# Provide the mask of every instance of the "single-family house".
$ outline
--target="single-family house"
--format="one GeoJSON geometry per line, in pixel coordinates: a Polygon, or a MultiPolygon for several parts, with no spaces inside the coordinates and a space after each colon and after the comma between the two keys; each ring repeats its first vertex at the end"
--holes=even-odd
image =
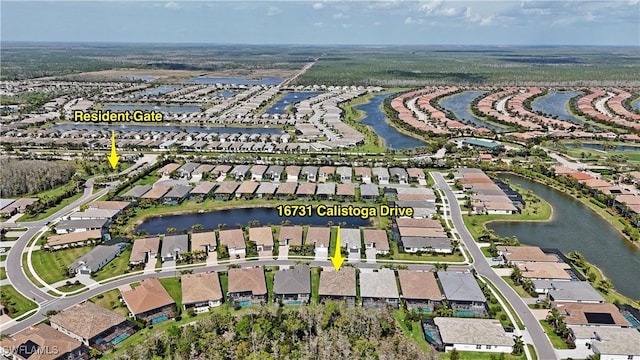
{"type": "Polygon", "coordinates": [[[342,166],[336,168],[336,175],[342,183],[350,183],[352,180],[352,168],[350,167],[346,167],[342,166]]]}
{"type": "Polygon", "coordinates": [[[253,181],[257,181],[259,182],[263,180],[264,175],[267,170],[267,166],[265,165],[255,165],[250,168],[251,180],[253,181]]]}
{"type": "Polygon", "coordinates": [[[442,350],[449,351],[455,348],[458,351],[492,352],[499,353],[503,352],[509,354],[513,351],[513,334],[506,333],[499,320],[491,319],[477,319],[463,318],[437,317],[432,320],[437,327],[442,344],[442,350]]]}
{"type": "Polygon", "coordinates": [[[389,254],[390,250],[387,233],[385,230],[367,229],[363,229],[363,237],[365,249],[375,249],[377,255],[384,255],[389,254]]]}
{"type": "Polygon", "coordinates": [[[206,272],[208,273],[188,274],[182,275],[181,278],[182,303],[184,310],[192,309],[197,313],[209,312],[210,308],[220,306],[223,301],[223,297],[222,290],[217,272],[206,272]]]}
{"type": "Polygon", "coordinates": [[[348,305],[352,307],[355,305],[356,295],[356,269],[352,267],[343,267],[338,271],[328,270],[320,272],[319,295],[320,302],[333,301],[345,301],[348,305]]]}
{"type": "Polygon", "coordinates": [[[378,167],[376,167],[372,169],[373,178],[378,184],[383,185],[389,184],[390,177],[389,172],[386,168],[378,167]]]}
{"type": "Polygon", "coordinates": [[[180,234],[178,235],[167,235],[163,238],[162,243],[161,258],[162,262],[171,261],[176,261],[181,259],[181,254],[189,251],[188,247],[189,243],[188,236],[187,234],[180,234]]]}
{"type": "Polygon", "coordinates": [[[122,252],[127,246],[124,242],[112,245],[98,245],[90,251],[73,262],[68,268],[69,273],[80,274],[91,274],[100,270],[122,252]]]}
{"type": "Polygon", "coordinates": [[[232,259],[244,258],[246,255],[246,247],[245,243],[244,234],[241,229],[231,229],[227,230],[219,230],[219,244],[226,247],[230,257],[232,259]]]}
{"type": "Polygon", "coordinates": [[[408,183],[408,175],[407,171],[403,168],[395,167],[393,167],[389,169],[390,179],[393,181],[401,183],[399,184],[404,184],[408,183]]]}
{"type": "Polygon", "coordinates": [[[186,185],[174,185],[171,190],[164,195],[163,199],[165,204],[170,205],[176,205],[180,203],[186,199],[189,195],[193,187],[186,185]]]}
{"type": "Polygon", "coordinates": [[[214,191],[214,198],[217,200],[228,200],[232,197],[236,190],[240,186],[240,182],[227,181],[223,181],[214,191]]]}
{"type": "Polygon", "coordinates": [[[49,318],[50,323],[52,328],[86,345],[97,349],[103,351],[107,350],[109,346],[115,345],[136,332],[134,324],[124,317],[116,313],[88,301],[83,303],[77,304],[59,312],[49,318]]]}
{"type": "Polygon", "coordinates": [[[370,308],[382,308],[388,306],[395,309],[399,308],[399,294],[396,282],[395,274],[394,270],[383,268],[375,272],[360,272],[360,294],[363,307],[370,308]]]}
{"type": "Polygon", "coordinates": [[[316,182],[317,179],[318,167],[314,166],[304,166],[303,168],[302,166],[301,176],[307,180],[309,182],[316,182]]]}
{"type": "Polygon", "coordinates": [[[129,261],[130,265],[134,265],[145,264],[152,260],[156,258],[159,251],[160,245],[160,237],[148,237],[134,240],[132,249],[129,261]]]}
{"type": "Polygon", "coordinates": [[[424,313],[432,313],[436,307],[441,306],[443,296],[433,272],[429,271],[398,270],[398,276],[402,294],[407,310],[414,310],[424,313]]]}
{"type": "Polygon", "coordinates": [[[380,195],[378,186],[375,184],[362,184],[360,187],[360,196],[362,200],[363,201],[368,202],[372,202],[377,201],[380,195]]]}
{"type": "Polygon", "coordinates": [[[175,315],[176,305],[173,299],[157,278],[148,278],[141,281],[140,285],[130,290],[122,291],[122,297],[130,312],[130,316],[149,323],[154,324],[167,320],[175,315]]]}
{"type": "Polygon", "coordinates": [[[215,252],[217,249],[216,236],[214,231],[206,231],[202,232],[193,232],[191,235],[191,252],[202,251],[207,254],[211,252],[215,252]]]}
{"type": "Polygon", "coordinates": [[[370,184],[371,182],[371,169],[366,167],[355,167],[354,169],[355,179],[360,182],[364,184],[370,184]]]}
{"type": "Polygon", "coordinates": [[[288,166],[286,166],[285,171],[287,175],[287,182],[297,182],[299,174],[300,174],[301,168],[300,166],[292,165],[288,166]]]}
{"type": "Polygon", "coordinates": [[[283,269],[276,272],[274,276],[274,286],[273,288],[275,301],[279,301],[286,305],[300,305],[308,303],[311,297],[311,274],[309,266],[305,265],[298,265],[291,269],[283,269]]]}
{"type": "Polygon", "coordinates": [[[279,182],[281,181],[281,177],[284,170],[284,167],[279,165],[271,165],[267,170],[265,175],[274,182],[279,182]]]}
{"type": "Polygon", "coordinates": [[[487,303],[483,293],[478,284],[474,275],[468,272],[444,271],[438,271],[437,275],[444,294],[456,316],[466,316],[470,317],[477,316],[486,316],[487,312],[487,303]]]}
{"type": "Polygon", "coordinates": [[[34,360],[38,359],[55,360],[86,360],[90,358],[90,349],[81,342],[63,333],[52,328],[51,326],[42,323],[31,327],[10,337],[0,340],[0,355],[7,359],[18,360],[34,360]],[[45,349],[54,349],[53,354],[43,353],[45,349]]]}
{"type": "Polygon", "coordinates": [[[229,301],[242,307],[254,304],[264,304],[267,300],[267,288],[263,267],[250,267],[248,268],[232,268],[228,270],[228,295],[229,301]]]}
{"type": "Polygon", "coordinates": [[[321,182],[331,181],[333,178],[335,171],[336,168],[332,166],[323,166],[318,169],[318,181],[321,182]]]}
{"type": "Polygon", "coordinates": [[[294,246],[302,246],[303,236],[303,226],[281,226],[279,233],[278,239],[279,245],[294,246]]]}
{"type": "Polygon", "coordinates": [[[253,227],[249,229],[249,241],[255,242],[258,253],[265,252],[270,254],[273,250],[274,244],[273,233],[271,227],[267,226],[263,227],[253,227]]]}
{"type": "Polygon", "coordinates": [[[317,185],[316,194],[317,199],[320,200],[332,200],[334,196],[336,188],[336,183],[330,182],[326,182],[328,183],[321,183],[317,185]]]}
{"type": "Polygon", "coordinates": [[[244,181],[245,178],[250,177],[250,166],[248,165],[238,165],[233,168],[230,173],[234,178],[237,181],[244,181]]]}

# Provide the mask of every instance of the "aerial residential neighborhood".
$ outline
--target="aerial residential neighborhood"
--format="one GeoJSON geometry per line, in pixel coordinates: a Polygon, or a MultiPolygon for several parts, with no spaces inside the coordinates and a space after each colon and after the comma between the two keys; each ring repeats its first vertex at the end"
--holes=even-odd
{"type": "Polygon", "coordinates": [[[640,30],[638,1],[524,1],[480,2],[447,0],[432,2],[267,1],[255,2],[204,1],[134,2],[3,2],[0,46],[0,359],[259,359],[640,360],[640,204],[640,30]]]}

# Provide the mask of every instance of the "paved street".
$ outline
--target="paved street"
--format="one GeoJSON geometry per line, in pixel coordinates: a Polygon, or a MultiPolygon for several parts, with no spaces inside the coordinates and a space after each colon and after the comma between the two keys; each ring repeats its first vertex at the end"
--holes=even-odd
{"type": "Polygon", "coordinates": [[[522,321],[526,328],[537,352],[538,359],[556,359],[558,356],[552,346],[541,326],[528,307],[525,303],[512,288],[497,275],[486,260],[477,244],[465,226],[463,220],[461,211],[454,193],[446,182],[441,173],[432,172],[437,187],[444,191],[450,204],[451,216],[453,223],[466,247],[475,260],[473,266],[476,270],[478,274],[484,276],[493,283],[511,305],[518,316],[522,321]]]}

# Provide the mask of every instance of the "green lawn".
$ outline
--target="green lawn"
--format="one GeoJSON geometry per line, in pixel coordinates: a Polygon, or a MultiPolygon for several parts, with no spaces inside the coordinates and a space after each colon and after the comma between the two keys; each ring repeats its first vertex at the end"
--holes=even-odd
{"type": "Polygon", "coordinates": [[[35,216],[31,216],[27,214],[24,215],[18,219],[18,222],[36,221],[44,219],[52,215],[63,208],[72,203],[78,199],[82,196],[82,192],[79,192],[74,195],[68,198],[63,199],[59,204],[53,207],[49,208],[43,212],[35,216]]]}
{"type": "Polygon", "coordinates": [[[313,303],[318,304],[319,302],[319,290],[320,272],[320,268],[312,268],[311,270],[312,300],[313,303]]]}
{"type": "Polygon", "coordinates": [[[1,242],[8,241],[15,241],[19,238],[17,237],[4,237],[1,242]]]}
{"type": "Polygon", "coordinates": [[[37,307],[36,303],[35,303],[21,295],[13,286],[9,285],[0,286],[0,292],[2,300],[2,304],[6,307],[10,317],[15,318],[20,316],[37,307]]]}
{"type": "Polygon", "coordinates": [[[7,255],[0,255],[0,261],[5,261],[7,257],[7,255]]]}
{"type": "MultiPolygon", "coordinates": [[[[524,330],[525,328],[524,324],[523,324],[518,316],[518,315],[514,310],[511,305],[504,297],[496,288],[492,283],[485,278],[483,279],[487,282],[485,283],[495,291],[502,301],[507,307],[509,311],[513,316],[516,321],[517,325],[520,330],[524,330]]],[[[502,312],[504,312],[504,309],[502,309],[502,312]]],[[[499,315],[498,313],[497,316],[499,315]]]]}
{"type": "Polygon", "coordinates": [[[119,275],[123,275],[128,268],[129,263],[129,259],[131,252],[131,247],[129,247],[118,256],[114,259],[103,268],[97,272],[95,277],[92,279],[99,281],[107,279],[119,275]]]}
{"type": "MultiPolygon", "coordinates": [[[[458,351],[459,357],[460,360],[490,360],[497,359],[500,353],[480,352],[462,351],[458,351]]],[[[523,355],[517,356],[510,354],[505,354],[505,360],[525,360],[527,356],[523,355]]],[[[450,355],[451,351],[441,355],[440,359],[450,359],[450,355]]]]}
{"type": "Polygon", "coordinates": [[[85,285],[81,284],[77,284],[77,285],[72,283],[71,285],[64,285],[56,288],[59,290],[63,292],[72,292],[76,291],[80,289],[86,288],[85,285]]]}
{"type": "Polygon", "coordinates": [[[547,335],[551,342],[553,347],[557,349],[568,349],[568,347],[565,341],[561,337],[556,334],[555,333],[552,327],[544,320],[539,320],[540,324],[541,324],[543,329],[547,335]]]}
{"type": "Polygon", "coordinates": [[[458,252],[450,255],[444,254],[437,254],[435,253],[426,255],[422,255],[406,253],[400,252],[396,241],[390,241],[390,246],[392,254],[391,258],[395,260],[414,261],[444,262],[464,262],[464,256],[458,252]]]}
{"type": "Polygon", "coordinates": [[[21,264],[22,262],[22,268],[27,278],[36,286],[41,287],[42,285],[40,281],[36,280],[36,279],[29,269],[28,265],[27,264],[27,255],[25,252],[22,256],[21,264]]]}
{"type": "Polygon", "coordinates": [[[66,279],[65,272],[69,265],[70,265],[80,257],[93,249],[92,247],[88,246],[82,247],[72,248],[48,252],[50,251],[38,250],[33,252],[32,257],[33,268],[40,278],[49,284],[66,279]]]}
{"type": "Polygon", "coordinates": [[[267,287],[268,297],[267,303],[269,304],[273,302],[274,300],[274,296],[273,289],[275,273],[278,269],[268,268],[267,268],[265,272],[266,283],[267,287]]]}
{"type": "Polygon", "coordinates": [[[175,277],[171,278],[165,278],[159,280],[164,287],[175,301],[179,313],[182,309],[182,295],[180,279],[179,277],[175,277]]]}
{"type": "Polygon", "coordinates": [[[92,302],[106,309],[111,310],[123,316],[128,316],[129,311],[124,303],[120,303],[118,298],[122,295],[118,289],[114,289],[89,299],[92,302]]]}
{"type": "Polygon", "coordinates": [[[405,315],[403,310],[393,310],[393,316],[402,330],[405,336],[413,340],[419,347],[423,352],[428,353],[434,351],[428,343],[425,338],[421,325],[420,321],[405,321],[405,315]],[[410,325],[411,329],[408,329],[410,325]]]}
{"type": "Polygon", "coordinates": [[[527,348],[528,348],[531,355],[532,360],[536,360],[538,359],[537,354],[533,345],[531,344],[526,344],[527,348]]]}
{"type": "Polygon", "coordinates": [[[4,267],[0,267],[0,280],[6,279],[7,278],[6,271],[4,267]]]}
{"type": "Polygon", "coordinates": [[[502,276],[502,279],[513,288],[520,297],[526,298],[533,297],[529,293],[525,291],[521,285],[516,285],[513,281],[510,276],[502,276]]]}

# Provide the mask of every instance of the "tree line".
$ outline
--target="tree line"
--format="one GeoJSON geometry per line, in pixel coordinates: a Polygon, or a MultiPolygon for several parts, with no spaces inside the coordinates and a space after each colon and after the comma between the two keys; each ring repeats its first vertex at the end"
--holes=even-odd
{"type": "Polygon", "coordinates": [[[426,353],[420,350],[417,345],[405,336],[396,323],[389,310],[385,309],[377,310],[358,308],[348,308],[331,302],[323,306],[301,307],[296,309],[264,308],[241,315],[224,312],[217,313],[207,318],[182,327],[172,326],[167,331],[148,335],[134,346],[126,349],[119,359],[302,359],[325,359],[330,360],[351,358],[358,359],[393,359],[402,360],[437,359],[437,353],[433,351],[426,353]]]}
{"type": "Polygon", "coordinates": [[[76,171],[75,165],[71,163],[63,161],[57,161],[53,162],[38,160],[28,160],[0,159],[0,191],[1,197],[12,197],[27,194],[32,194],[47,190],[49,190],[69,182],[76,171]]]}

